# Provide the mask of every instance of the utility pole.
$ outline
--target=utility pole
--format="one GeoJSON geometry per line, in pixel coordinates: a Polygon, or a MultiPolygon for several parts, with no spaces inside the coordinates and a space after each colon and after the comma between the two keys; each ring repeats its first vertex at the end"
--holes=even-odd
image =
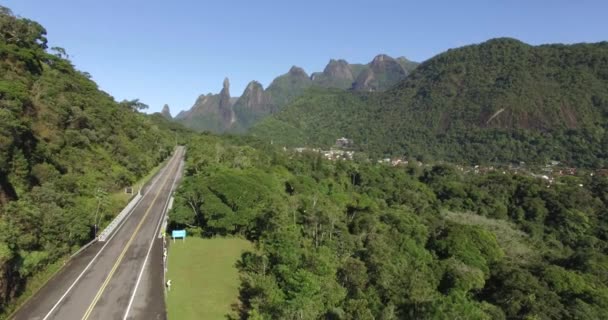
{"type": "Polygon", "coordinates": [[[99,218],[98,218],[102,203],[104,207],[107,205],[106,200],[107,193],[102,189],[101,188],[97,188],[96,192],[95,197],[98,201],[97,208],[95,213],[94,230],[94,237],[97,238],[98,226],[99,222],[99,218]]]}
{"type": "Polygon", "coordinates": [[[98,214],[100,209],[101,203],[101,199],[100,190],[99,187],[96,191],[96,197],[98,201],[97,207],[95,215],[94,224],[94,238],[97,238],[98,222],[98,214]]]}

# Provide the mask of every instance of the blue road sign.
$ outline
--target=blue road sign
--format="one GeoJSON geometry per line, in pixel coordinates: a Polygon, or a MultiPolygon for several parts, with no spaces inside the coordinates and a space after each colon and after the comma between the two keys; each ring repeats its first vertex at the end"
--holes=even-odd
{"type": "Polygon", "coordinates": [[[186,235],[186,230],[173,230],[172,232],[172,236],[174,239],[177,238],[181,238],[185,239],[186,235]]]}

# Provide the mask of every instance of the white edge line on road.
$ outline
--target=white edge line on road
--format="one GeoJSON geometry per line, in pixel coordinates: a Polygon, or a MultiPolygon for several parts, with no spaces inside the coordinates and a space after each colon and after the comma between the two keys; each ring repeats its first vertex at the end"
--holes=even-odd
{"type": "MultiPolygon", "coordinates": [[[[94,262],[126,222],[128,217],[121,222],[121,223],[111,236],[84,269],[60,298],[57,302],[45,316],[42,320],[47,320],[55,310],[61,303],[73,288],[92,265],[94,262]]],[[[131,210],[128,216],[137,208],[146,195],[148,195],[151,189],[155,186],[159,179],[155,179],[148,191],[141,197],[137,203],[131,210]]],[[[157,178],[161,176],[163,174],[159,174],[157,178]]]]}
{"type": "Polygon", "coordinates": [[[162,213],[159,218],[159,221],[155,229],[145,258],[140,271],[132,294],[130,298],[129,303],[125,311],[124,315],[123,320],[127,320],[129,312],[131,308],[142,277],[144,272],[152,249],[164,217],[166,213],[168,204],[175,186],[177,179],[180,175],[182,161],[180,159],[180,162],[177,166],[177,170],[170,189],[169,194],[165,203],[162,213]]]}
{"type": "MultiPolygon", "coordinates": [[[[69,257],[71,259],[78,255],[80,253],[85,250],[90,246],[97,242],[99,238],[95,238],[83,246],[69,257]]],[[[152,181],[150,187],[155,185],[159,178],[162,174],[160,170],[152,181]]],[[[142,195],[139,200],[137,202],[129,212],[122,220],[126,220],[130,214],[137,205],[141,200],[143,197],[142,195]]],[[[164,167],[163,170],[161,171],[164,171],[164,167]]],[[[118,230],[113,231],[114,232],[118,230]]]]}

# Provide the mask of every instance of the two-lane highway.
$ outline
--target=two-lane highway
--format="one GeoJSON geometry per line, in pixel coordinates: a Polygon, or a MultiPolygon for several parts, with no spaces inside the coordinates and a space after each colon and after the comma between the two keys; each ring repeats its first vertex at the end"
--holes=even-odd
{"type": "Polygon", "coordinates": [[[184,152],[183,147],[178,147],[172,157],[158,175],[131,213],[106,242],[97,242],[72,259],[68,264],[14,315],[13,319],[35,319],[39,320],[56,319],[68,320],[75,319],[165,319],[164,291],[162,263],[162,241],[158,236],[161,220],[172,192],[181,175],[180,170],[184,152]]]}

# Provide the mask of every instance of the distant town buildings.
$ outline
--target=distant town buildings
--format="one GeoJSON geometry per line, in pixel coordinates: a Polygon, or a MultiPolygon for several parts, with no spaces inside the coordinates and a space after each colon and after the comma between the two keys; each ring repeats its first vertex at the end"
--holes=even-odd
{"type": "MultiPolygon", "coordinates": [[[[564,164],[556,160],[549,160],[543,165],[528,165],[524,162],[519,162],[519,164],[497,165],[478,165],[466,166],[455,164],[455,168],[465,174],[485,174],[495,172],[505,174],[509,173],[513,174],[524,175],[536,178],[546,181],[550,185],[556,182],[559,177],[566,176],[576,176],[580,174],[576,168],[564,166],[564,164]]],[[[335,146],[327,150],[323,150],[316,148],[308,148],[304,147],[294,148],[294,151],[299,153],[308,152],[320,153],[325,159],[333,161],[342,160],[354,160],[355,151],[347,150],[353,146],[353,140],[343,137],[336,140],[335,146]]],[[[432,166],[432,163],[423,163],[419,161],[408,161],[406,157],[394,157],[390,158],[377,159],[377,163],[395,167],[400,166],[406,166],[409,164],[421,167],[425,167],[432,166]]],[[[599,169],[589,173],[590,176],[608,176],[608,169],[599,169]]],[[[287,152],[287,147],[283,149],[287,152]]]]}
{"type": "MultiPolygon", "coordinates": [[[[383,164],[387,164],[393,166],[404,166],[408,165],[409,161],[407,159],[403,158],[385,158],[377,161],[378,163],[383,164]]],[[[416,162],[417,165],[420,166],[423,164],[420,162],[416,162]]]]}
{"type": "Polygon", "coordinates": [[[354,151],[342,150],[333,148],[329,150],[323,150],[316,148],[312,148],[298,147],[293,149],[298,153],[308,152],[319,153],[326,159],[331,160],[353,160],[355,152],[354,151]]]}
{"type": "Polygon", "coordinates": [[[321,152],[326,159],[331,160],[353,160],[354,152],[355,151],[348,151],[335,149],[331,149],[328,151],[323,151],[321,152]]]}
{"type": "MultiPolygon", "coordinates": [[[[333,147],[328,150],[323,150],[316,148],[310,148],[302,147],[294,148],[293,150],[299,153],[308,152],[320,153],[326,159],[334,161],[335,160],[353,160],[355,152],[351,150],[345,150],[353,147],[353,140],[343,137],[336,140],[334,147],[333,147]]],[[[285,147],[284,150],[288,150],[285,147]]]]}
{"type": "Polygon", "coordinates": [[[354,140],[343,137],[336,140],[335,145],[336,148],[351,148],[353,145],[353,141],[354,140]]]}

